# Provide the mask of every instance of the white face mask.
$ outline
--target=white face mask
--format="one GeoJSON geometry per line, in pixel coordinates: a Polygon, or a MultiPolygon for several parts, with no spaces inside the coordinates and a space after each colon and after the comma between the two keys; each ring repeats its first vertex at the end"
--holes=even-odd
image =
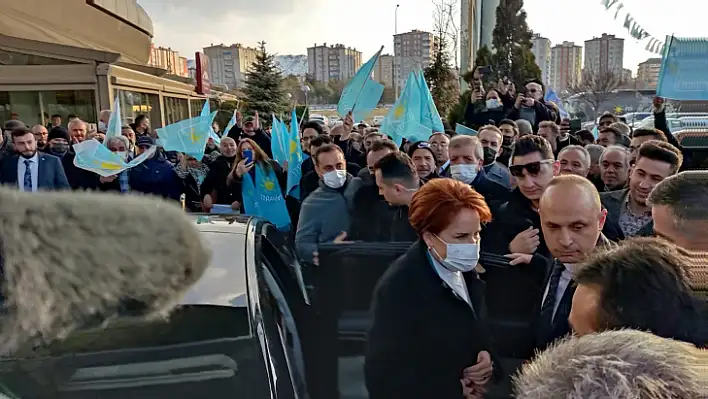
{"type": "Polygon", "coordinates": [[[475,179],[478,173],[477,165],[473,164],[461,164],[457,165],[451,165],[450,168],[452,178],[456,180],[460,181],[466,184],[471,184],[475,179]]]}
{"type": "Polygon", "coordinates": [[[502,105],[498,99],[490,99],[486,100],[486,108],[489,109],[496,109],[501,107],[502,105]]]}
{"type": "Polygon", "coordinates": [[[104,130],[108,128],[107,124],[102,121],[99,120],[98,123],[98,128],[102,130],[104,130]]]}
{"type": "Polygon", "coordinates": [[[431,250],[438,259],[441,259],[441,263],[447,268],[452,271],[467,272],[474,270],[479,260],[479,256],[480,250],[479,243],[451,244],[444,241],[436,236],[440,241],[446,245],[446,250],[447,256],[443,259],[432,246],[431,250]]]}
{"type": "Polygon", "coordinates": [[[124,161],[126,161],[128,156],[128,152],[124,151],[122,152],[116,152],[116,154],[120,156],[120,158],[124,161]]]}
{"type": "Polygon", "coordinates": [[[347,170],[335,170],[325,173],[323,176],[323,180],[326,186],[334,189],[338,189],[343,186],[347,179],[347,170]]]}

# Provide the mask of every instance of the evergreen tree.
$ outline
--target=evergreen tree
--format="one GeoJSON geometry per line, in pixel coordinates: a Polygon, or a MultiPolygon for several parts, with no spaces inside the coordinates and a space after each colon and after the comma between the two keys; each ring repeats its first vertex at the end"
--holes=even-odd
{"type": "Polygon", "coordinates": [[[276,64],[273,55],[267,52],[265,42],[259,42],[259,51],[255,62],[246,73],[245,84],[243,91],[245,97],[244,101],[246,110],[252,113],[258,111],[261,121],[270,121],[273,114],[279,115],[288,111],[288,104],[286,96],[286,91],[283,84],[283,77],[276,64]]]}
{"type": "Polygon", "coordinates": [[[438,45],[435,50],[436,51],[433,62],[430,66],[425,68],[424,74],[439,114],[445,115],[454,107],[458,100],[459,91],[456,80],[455,74],[451,66],[450,57],[446,50],[447,44],[444,35],[440,34],[438,37],[438,45]]]}
{"type": "Polygon", "coordinates": [[[523,9],[523,0],[502,0],[496,11],[496,24],[493,34],[492,42],[495,52],[492,57],[493,79],[499,79],[506,76],[519,87],[527,80],[541,78],[541,72],[535,62],[535,57],[531,51],[532,45],[531,41],[533,33],[529,28],[526,21],[527,14],[523,9]]]}

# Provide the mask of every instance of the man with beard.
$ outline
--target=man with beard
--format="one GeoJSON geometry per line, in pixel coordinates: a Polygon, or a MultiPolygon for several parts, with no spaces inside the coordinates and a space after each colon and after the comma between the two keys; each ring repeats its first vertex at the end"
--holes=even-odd
{"type": "Polygon", "coordinates": [[[24,126],[11,131],[12,142],[17,153],[10,157],[5,158],[0,173],[0,184],[6,184],[18,187],[21,191],[30,192],[36,192],[40,190],[57,190],[70,189],[64,170],[59,159],[51,155],[38,153],[34,134],[24,126]]]}
{"type": "Polygon", "coordinates": [[[32,128],[32,132],[35,136],[36,143],[37,145],[37,149],[44,152],[46,148],[48,139],[48,131],[46,127],[40,124],[36,125],[32,128]]]}
{"type": "Polygon", "coordinates": [[[602,206],[608,211],[607,221],[604,232],[609,239],[616,241],[636,236],[653,236],[653,223],[651,206],[646,201],[654,187],[669,176],[676,174],[682,165],[683,159],[681,152],[674,146],[665,142],[653,140],[645,143],[641,146],[629,180],[629,188],[601,194],[602,206]]]}
{"type": "Polygon", "coordinates": [[[487,125],[480,128],[478,136],[483,148],[484,154],[484,169],[488,178],[493,181],[500,184],[509,190],[512,190],[511,177],[507,166],[497,162],[499,155],[505,150],[502,148],[504,137],[500,129],[492,125],[487,125]]]}

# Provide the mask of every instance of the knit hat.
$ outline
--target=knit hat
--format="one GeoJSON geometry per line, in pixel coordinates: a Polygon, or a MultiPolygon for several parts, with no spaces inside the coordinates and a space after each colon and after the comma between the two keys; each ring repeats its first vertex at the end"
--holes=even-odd
{"type": "Polygon", "coordinates": [[[53,127],[48,133],[48,136],[47,141],[49,142],[54,139],[63,139],[67,141],[67,143],[70,143],[71,141],[70,135],[67,129],[61,126],[55,126],[57,127],[53,127]]]}
{"type": "Polygon", "coordinates": [[[412,158],[415,151],[419,149],[423,149],[429,151],[433,157],[433,159],[435,159],[435,155],[433,151],[428,143],[424,141],[420,141],[413,143],[409,148],[407,154],[410,158],[412,158]]]}

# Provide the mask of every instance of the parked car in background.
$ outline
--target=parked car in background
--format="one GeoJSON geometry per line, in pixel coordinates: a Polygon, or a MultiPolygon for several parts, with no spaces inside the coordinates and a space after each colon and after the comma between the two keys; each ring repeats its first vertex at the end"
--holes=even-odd
{"type": "Polygon", "coordinates": [[[386,118],[383,116],[374,116],[372,121],[373,125],[380,125],[383,121],[386,118]]]}
{"type": "Polygon", "coordinates": [[[310,114],[309,117],[309,121],[315,121],[322,124],[327,124],[328,122],[327,118],[324,116],[320,114],[310,114]]]}

